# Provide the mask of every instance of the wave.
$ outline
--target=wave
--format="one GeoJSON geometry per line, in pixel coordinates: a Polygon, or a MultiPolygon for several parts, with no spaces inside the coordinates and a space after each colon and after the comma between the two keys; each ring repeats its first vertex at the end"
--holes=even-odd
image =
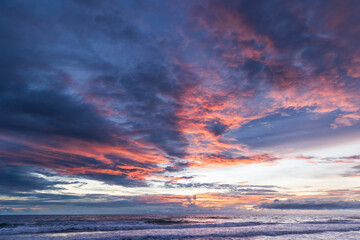
{"type": "MultiPolygon", "coordinates": [[[[117,216],[105,217],[100,216],[42,216],[31,218],[22,216],[18,217],[6,218],[0,222],[0,239],[43,239],[58,239],[57,237],[64,237],[61,239],[79,239],[91,237],[91,239],[172,239],[176,238],[197,239],[236,238],[263,236],[277,236],[294,234],[301,238],[300,234],[328,234],[332,237],[335,232],[345,232],[356,231],[360,232],[360,221],[356,218],[350,218],[347,216],[299,216],[247,217],[242,216],[236,217],[229,217],[225,218],[204,216],[162,216],[158,215],[150,216],[129,216],[131,217],[117,216]]],[[[349,238],[337,238],[340,239],[351,239],[349,238]]]]}
{"type": "MultiPolygon", "coordinates": [[[[264,236],[267,237],[273,237],[291,235],[308,235],[324,233],[331,233],[338,232],[336,233],[347,232],[355,232],[354,235],[359,236],[360,227],[355,228],[341,229],[325,229],[327,230],[322,229],[316,230],[317,229],[311,230],[295,230],[273,231],[253,231],[237,233],[224,233],[204,234],[206,235],[201,234],[195,235],[197,234],[188,235],[184,234],[164,235],[156,235],[134,236],[130,235],[124,236],[104,236],[100,238],[92,238],[95,239],[107,239],[111,240],[128,239],[141,240],[145,239],[149,240],[154,239],[164,239],[162,240],[171,239],[219,239],[244,238],[264,236]]],[[[337,239],[335,238],[327,238],[330,239],[337,239]]],[[[350,239],[355,239],[354,237],[350,239]]]]}
{"type": "Polygon", "coordinates": [[[11,223],[0,223],[0,229],[3,228],[10,228],[24,225],[25,224],[11,223]]]}
{"type": "Polygon", "coordinates": [[[355,222],[351,220],[329,220],[325,221],[310,221],[302,222],[302,224],[359,224],[359,222],[355,222]]]}
{"type": "Polygon", "coordinates": [[[56,233],[63,232],[102,231],[132,230],[160,229],[174,229],[197,228],[230,227],[244,227],[261,225],[268,223],[252,222],[233,222],[214,224],[215,223],[203,224],[194,224],[184,225],[184,222],[175,225],[176,221],[156,219],[154,220],[144,220],[145,224],[140,222],[131,224],[127,223],[66,223],[50,225],[24,225],[12,227],[5,227],[0,229],[0,235],[24,234],[33,233],[56,233]]]}
{"type": "Polygon", "coordinates": [[[110,232],[79,233],[75,233],[68,235],[55,235],[57,234],[50,235],[46,234],[44,235],[40,234],[30,235],[13,235],[10,237],[4,239],[28,239],[33,238],[39,240],[44,239],[48,240],[53,239],[70,239],[115,240],[126,239],[143,240],[160,239],[164,240],[169,239],[230,239],[258,237],[261,236],[268,237],[287,236],[295,239],[295,235],[300,236],[304,235],[308,239],[312,239],[311,235],[318,236],[315,234],[327,234],[325,239],[357,239],[356,236],[359,236],[360,230],[360,225],[359,227],[328,229],[307,229],[291,230],[281,229],[272,230],[272,228],[255,230],[248,230],[241,232],[231,231],[224,228],[222,232],[212,229],[206,229],[202,228],[198,229],[190,229],[193,231],[175,231],[167,232],[165,228],[161,232],[157,231],[142,231],[141,233],[131,234],[135,232],[128,232],[118,231],[110,232]],[[347,238],[337,238],[335,233],[349,233],[347,238]]]}

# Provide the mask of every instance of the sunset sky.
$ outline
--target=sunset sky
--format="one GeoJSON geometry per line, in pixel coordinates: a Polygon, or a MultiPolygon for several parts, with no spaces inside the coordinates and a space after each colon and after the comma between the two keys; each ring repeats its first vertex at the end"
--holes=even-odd
{"type": "Polygon", "coordinates": [[[165,1],[133,0],[129,1],[63,0],[0,0],[0,214],[113,213],[224,213],[263,212],[360,211],[360,0],[333,0],[195,1],[191,0],[165,1]]]}

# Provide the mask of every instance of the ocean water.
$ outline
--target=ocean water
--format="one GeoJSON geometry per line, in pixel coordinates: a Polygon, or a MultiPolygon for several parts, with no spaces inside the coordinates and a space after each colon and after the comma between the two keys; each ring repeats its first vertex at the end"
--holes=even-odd
{"type": "Polygon", "coordinates": [[[270,239],[274,240],[293,239],[310,240],[319,239],[331,239],[360,240],[360,215],[302,215],[298,214],[290,215],[267,215],[255,214],[253,215],[54,215],[0,216],[0,239],[14,239],[18,240],[25,239],[240,239],[259,240],[270,239]]]}

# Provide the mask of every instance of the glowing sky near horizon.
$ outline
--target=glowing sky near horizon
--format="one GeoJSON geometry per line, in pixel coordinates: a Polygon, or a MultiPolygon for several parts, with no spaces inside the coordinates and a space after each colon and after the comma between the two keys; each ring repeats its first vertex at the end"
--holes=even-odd
{"type": "Polygon", "coordinates": [[[47,213],[219,213],[249,211],[276,211],[348,210],[355,211],[360,209],[360,17],[360,2],[355,0],[273,1],[148,1],[142,0],[122,1],[70,0],[60,1],[2,0],[0,4],[0,75],[0,214],[47,213]]]}

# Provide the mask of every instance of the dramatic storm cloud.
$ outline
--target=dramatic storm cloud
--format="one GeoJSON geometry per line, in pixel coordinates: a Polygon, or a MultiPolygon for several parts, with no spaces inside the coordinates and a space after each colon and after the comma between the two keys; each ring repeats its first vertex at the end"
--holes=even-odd
{"type": "Polygon", "coordinates": [[[0,2],[0,175],[1,213],[66,212],[75,206],[101,213],[106,208],[110,212],[160,212],[164,206],[167,212],[226,212],[235,209],[358,209],[359,194],[360,96],[360,2],[348,0],[284,1],[254,1],[248,0],[226,1],[95,1],[5,0],[0,2]]]}

